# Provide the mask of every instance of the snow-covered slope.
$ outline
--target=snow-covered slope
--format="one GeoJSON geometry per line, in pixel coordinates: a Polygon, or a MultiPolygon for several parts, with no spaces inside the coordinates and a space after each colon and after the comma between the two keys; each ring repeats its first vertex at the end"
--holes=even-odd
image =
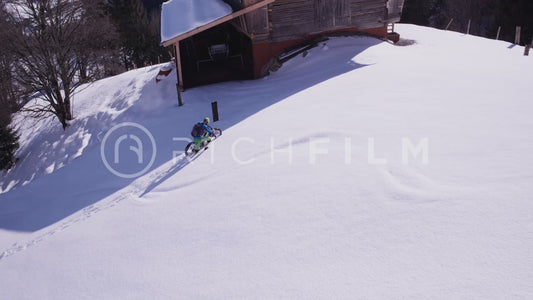
{"type": "Polygon", "coordinates": [[[409,25],[396,26],[402,37],[417,42],[405,48],[365,37],[333,38],[308,53],[286,63],[279,71],[261,80],[223,83],[185,91],[183,107],[176,107],[174,75],[158,84],[154,81],[158,68],[145,68],[95,83],[77,96],[74,106],[78,119],[63,133],[57,124],[44,122],[22,129],[21,164],[1,179],[5,193],[0,194],[0,299],[144,298],[173,299],[295,298],[388,299],[528,299],[533,297],[533,218],[533,174],[532,101],[529,93],[533,60],[522,55],[523,48],[492,40],[409,25]],[[148,129],[157,146],[154,164],[145,175],[132,179],[114,176],[102,162],[101,146],[112,126],[132,121],[148,129]],[[217,100],[222,120],[212,125],[224,129],[224,135],[192,163],[177,154],[185,145],[191,125],[210,113],[211,102],[217,100]]]}

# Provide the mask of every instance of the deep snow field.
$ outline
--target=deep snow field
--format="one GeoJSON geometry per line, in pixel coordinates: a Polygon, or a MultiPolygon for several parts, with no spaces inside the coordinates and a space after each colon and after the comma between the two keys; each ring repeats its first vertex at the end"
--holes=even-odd
{"type": "Polygon", "coordinates": [[[183,95],[185,106],[176,106],[175,72],[159,83],[154,82],[159,70],[172,64],[147,67],[96,82],[82,89],[73,100],[75,119],[65,132],[55,119],[31,122],[19,115],[14,119],[21,135],[18,165],[0,178],[0,299],[533,299],[533,98],[531,94],[533,58],[523,56],[523,48],[509,43],[399,23],[395,27],[408,46],[400,46],[368,37],[334,37],[284,64],[280,70],[260,80],[221,83],[187,90],[183,95]],[[211,114],[211,102],[217,100],[221,119],[211,125],[223,129],[223,135],[193,161],[181,156],[193,124],[211,114]]]}

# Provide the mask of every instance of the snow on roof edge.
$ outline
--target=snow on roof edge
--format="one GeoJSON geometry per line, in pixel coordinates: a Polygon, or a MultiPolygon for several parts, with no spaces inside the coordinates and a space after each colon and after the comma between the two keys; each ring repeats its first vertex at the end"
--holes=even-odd
{"type": "Polygon", "coordinates": [[[233,12],[230,5],[221,0],[172,0],[163,3],[161,14],[161,42],[165,42],[194,29],[231,14],[233,12]]]}

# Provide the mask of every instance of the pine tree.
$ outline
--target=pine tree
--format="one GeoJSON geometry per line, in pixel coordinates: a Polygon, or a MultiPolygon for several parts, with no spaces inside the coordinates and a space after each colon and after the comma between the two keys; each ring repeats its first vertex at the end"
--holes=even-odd
{"type": "Polygon", "coordinates": [[[402,22],[407,23],[411,23],[419,25],[428,26],[430,19],[434,13],[436,5],[438,1],[436,0],[405,0],[402,16],[402,22]]]}
{"type": "MultiPolygon", "coordinates": [[[[146,9],[140,0],[110,0],[108,3],[108,8],[111,15],[120,31],[120,37],[122,45],[123,59],[126,66],[130,67],[134,65],[138,66],[142,66],[146,64],[155,63],[158,61],[158,57],[164,53],[163,48],[159,46],[159,38],[157,33],[150,29],[155,26],[151,26],[146,9]]],[[[152,22],[159,22],[159,20],[152,20],[152,22]]]]}
{"type": "Polygon", "coordinates": [[[18,137],[12,128],[8,126],[0,125],[0,170],[8,169],[12,167],[15,162],[15,152],[19,146],[18,141],[18,137]]]}
{"type": "Polygon", "coordinates": [[[14,162],[14,154],[18,146],[18,137],[15,133],[9,126],[12,113],[18,109],[18,105],[17,98],[19,90],[14,84],[13,71],[15,60],[9,38],[9,34],[14,28],[7,11],[4,6],[5,2],[0,0],[0,40],[6,43],[0,49],[0,127],[0,170],[7,169],[11,167],[14,162]]]}
{"type": "Polygon", "coordinates": [[[533,36],[533,1],[529,0],[517,0],[513,1],[503,0],[405,0],[404,8],[402,18],[402,22],[434,27],[444,29],[453,18],[453,21],[448,29],[460,32],[466,33],[470,22],[470,34],[493,38],[495,37],[498,29],[501,25],[500,39],[512,42],[514,41],[516,26],[522,26],[522,37],[521,44],[530,43],[533,36]]]}
{"type": "Polygon", "coordinates": [[[522,26],[521,37],[521,44],[527,44],[532,42],[533,34],[533,1],[529,0],[523,0],[507,1],[501,0],[499,4],[499,10],[500,12],[496,18],[496,26],[502,26],[501,39],[514,43],[516,26],[522,26]]]}

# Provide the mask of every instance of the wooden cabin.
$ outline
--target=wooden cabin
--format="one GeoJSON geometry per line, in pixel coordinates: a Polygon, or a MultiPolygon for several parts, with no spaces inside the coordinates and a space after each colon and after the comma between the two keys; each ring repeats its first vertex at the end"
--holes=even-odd
{"type": "MultiPolygon", "coordinates": [[[[185,32],[162,41],[164,46],[174,45],[176,52],[176,63],[178,67],[178,80],[180,88],[228,80],[249,79],[258,78],[267,74],[280,55],[290,50],[301,46],[322,36],[364,33],[397,42],[400,36],[394,32],[394,22],[399,22],[404,0],[203,0],[207,1],[223,1],[231,7],[231,13],[185,32]]],[[[175,1],[189,1],[187,0],[171,0],[175,1]]]]}

